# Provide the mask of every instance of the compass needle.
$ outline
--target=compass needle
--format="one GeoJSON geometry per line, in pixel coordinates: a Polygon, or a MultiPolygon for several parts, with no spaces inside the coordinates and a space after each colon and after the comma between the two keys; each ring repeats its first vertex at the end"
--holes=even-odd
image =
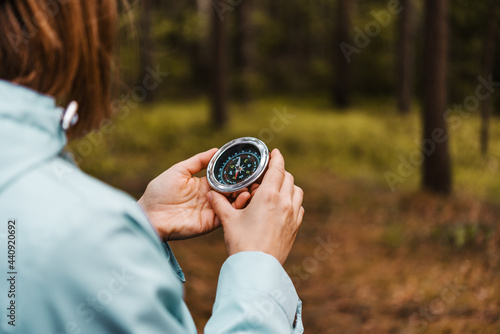
{"type": "Polygon", "coordinates": [[[269,152],[266,145],[258,139],[251,137],[243,137],[232,141],[223,146],[212,158],[207,169],[207,176],[210,186],[214,189],[222,193],[230,194],[241,190],[250,186],[260,178],[266,169],[269,159],[269,152]]]}

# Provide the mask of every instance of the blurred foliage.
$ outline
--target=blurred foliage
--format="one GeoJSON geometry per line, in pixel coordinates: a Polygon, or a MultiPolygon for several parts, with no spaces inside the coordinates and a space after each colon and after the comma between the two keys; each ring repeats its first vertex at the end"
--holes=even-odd
{"type": "MultiPolygon", "coordinates": [[[[207,105],[204,100],[197,100],[177,102],[173,101],[133,109],[124,119],[117,118],[109,134],[99,132],[91,134],[81,141],[91,144],[91,153],[78,148],[88,146],[76,141],[72,145],[73,150],[85,170],[115,185],[139,195],[148,181],[175,163],[201,151],[220,146],[230,140],[242,136],[256,136],[267,142],[269,148],[279,147],[287,159],[287,167],[294,174],[299,185],[310,183],[322,175],[332,173],[339,176],[363,181],[370,184],[389,188],[384,173],[389,170],[397,174],[401,157],[407,160],[411,152],[419,151],[420,119],[415,112],[405,117],[398,114],[392,102],[379,100],[359,102],[359,106],[342,113],[334,112],[326,99],[287,98],[262,99],[245,108],[233,103],[233,117],[225,132],[214,131],[208,124],[209,114],[207,105]],[[279,131],[271,131],[271,122],[279,114],[289,116],[284,120],[276,122],[279,131]],[[139,189],[123,183],[125,179],[138,183],[139,189]]],[[[474,194],[486,200],[500,201],[500,180],[497,176],[500,166],[500,141],[492,139],[489,156],[481,157],[475,137],[479,126],[479,117],[472,116],[450,132],[452,160],[454,164],[455,194],[474,194]]],[[[396,184],[396,191],[417,189],[420,178],[420,166],[416,166],[403,183],[396,184]]],[[[500,120],[492,119],[492,138],[500,138],[500,120]]]]}
{"type": "Polygon", "coordinates": [[[493,230],[492,226],[474,223],[458,223],[460,224],[445,226],[438,226],[434,228],[432,235],[446,244],[450,244],[459,249],[469,246],[480,246],[484,247],[493,234],[493,230]]]}
{"type": "MultiPolygon", "coordinates": [[[[334,39],[336,0],[298,0],[294,1],[276,0],[262,0],[254,3],[251,16],[254,53],[252,77],[247,84],[255,95],[289,94],[320,95],[329,94],[335,82],[333,63],[334,39]]],[[[154,64],[159,64],[164,71],[169,71],[172,76],[168,84],[162,85],[162,95],[171,97],[204,95],[207,91],[209,83],[210,28],[209,21],[213,10],[212,3],[204,10],[197,8],[197,0],[164,2],[153,1],[155,9],[152,16],[154,49],[149,51],[153,54],[154,64]]],[[[482,74],[483,46],[488,8],[487,1],[450,0],[449,22],[450,26],[449,79],[450,104],[461,103],[465,97],[474,94],[478,76],[482,74]]],[[[389,25],[381,28],[378,35],[370,38],[370,44],[352,57],[351,66],[353,70],[352,84],[355,95],[365,98],[381,97],[385,98],[394,96],[396,89],[395,71],[397,15],[392,15],[389,25]]],[[[387,10],[389,0],[359,0],[354,2],[352,13],[351,39],[345,42],[354,45],[355,27],[364,31],[367,23],[374,21],[372,13],[387,10]]],[[[239,84],[239,70],[235,50],[238,36],[236,8],[223,14],[230,43],[227,50],[230,85],[234,94],[239,84]]],[[[140,30],[134,38],[123,38],[121,54],[124,78],[129,84],[135,84],[139,71],[134,60],[137,55],[137,39],[140,35],[140,30]]],[[[423,31],[423,0],[415,0],[416,9],[415,16],[416,41],[415,52],[415,90],[418,95],[421,90],[423,31]]],[[[500,82],[500,68],[496,66],[494,78],[500,82]]],[[[500,106],[500,95],[495,93],[496,106],[500,106]]],[[[137,2],[132,13],[136,14],[141,2],[137,2]]],[[[500,34],[497,34],[497,45],[500,45],[500,34]]],[[[500,55],[497,50],[496,60],[500,55]]]]}
{"type": "MultiPolygon", "coordinates": [[[[289,259],[288,271],[298,266],[304,270],[305,259],[311,259],[321,236],[341,245],[296,287],[305,307],[304,320],[308,331],[314,333],[396,333],[411,329],[412,314],[431,304],[445,288],[443,280],[464,282],[468,289],[433,322],[428,323],[431,333],[480,333],[497,330],[500,316],[498,281],[500,237],[498,226],[500,191],[500,119],[492,118],[489,154],[482,157],[478,142],[480,121],[478,113],[465,117],[452,113],[461,122],[450,125],[450,149],[453,165],[454,193],[447,198],[419,192],[420,166],[416,166],[392,192],[384,175],[388,170],[397,174],[402,160],[419,151],[422,130],[418,99],[422,84],[423,0],[416,0],[415,98],[411,114],[402,117],[395,108],[397,16],[353,58],[352,67],[353,107],[343,111],[331,107],[330,94],[335,82],[333,63],[336,0],[254,0],[252,14],[254,55],[251,75],[245,79],[254,99],[248,106],[237,103],[235,97],[241,81],[236,49],[238,42],[237,8],[225,14],[229,42],[227,50],[230,94],[230,122],[223,132],[210,127],[209,105],[206,98],[210,82],[210,17],[213,13],[212,1],[204,11],[196,6],[204,1],[155,1],[152,17],[153,64],[171,75],[158,87],[158,103],[147,105],[128,103],[128,113],[118,114],[111,128],[104,128],[70,144],[77,161],[85,171],[137,197],[141,195],[149,181],[177,162],[240,136],[254,136],[263,139],[270,148],[278,147],[285,156],[288,170],[294,174],[296,183],[304,189],[306,216],[289,259]]],[[[484,1],[450,0],[449,106],[474,94],[481,73],[487,8],[484,1]]],[[[211,313],[217,278],[217,269],[227,256],[220,231],[205,236],[172,244],[189,278],[186,287],[186,298],[200,332],[211,313]]],[[[138,65],[138,40],[142,32],[126,28],[120,53],[124,83],[133,88],[142,72],[138,65]]],[[[353,8],[351,33],[374,20],[371,12],[387,9],[388,0],[357,0],[353,8]]],[[[135,1],[132,14],[137,14],[140,3],[135,1]]],[[[499,66],[493,78],[500,82],[499,66]]],[[[499,107],[500,95],[493,95],[499,107]]],[[[130,25],[124,18],[123,27],[130,25]]]]}

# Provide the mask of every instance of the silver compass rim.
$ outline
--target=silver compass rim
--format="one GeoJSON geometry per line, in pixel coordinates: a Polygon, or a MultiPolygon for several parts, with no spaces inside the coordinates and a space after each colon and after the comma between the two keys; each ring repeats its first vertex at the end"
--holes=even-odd
{"type": "Polygon", "coordinates": [[[227,143],[220,148],[211,159],[207,168],[207,179],[211,187],[218,192],[226,194],[238,192],[252,184],[260,178],[268,164],[269,158],[269,151],[264,142],[259,139],[252,137],[242,137],[233,140],[227,143]],[[230,148],[245,144],[250,144],[258,148],[261,157],[260,162],[254,174],[242,182],[232,185],[223,184],[218,181],[215,176],[216,175],[215,166],[224,152],[230,148]]]}

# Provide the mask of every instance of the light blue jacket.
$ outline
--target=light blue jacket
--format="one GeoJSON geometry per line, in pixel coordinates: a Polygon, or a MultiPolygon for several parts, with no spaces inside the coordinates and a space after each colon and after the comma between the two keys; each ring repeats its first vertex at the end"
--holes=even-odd
{"type": "MultiPolygon", "coordinates": [[[[83,173],[61,153],[67,141],[60,124],[62,109],[56,107],[54,99],[25,88],[0,80],[0,333],[72,334],[77,333],[196,333],[196,328],[183,298],[184,276],[168,244],[163,244],[141,210],[132,198],[83,173]]],[[[205,329],[205,333],[302,333],[301,304],[290,279],[278,261],[272,256],[258,252],[243,252],[229,257],[221,268],[213,314],[205,329]]]]}

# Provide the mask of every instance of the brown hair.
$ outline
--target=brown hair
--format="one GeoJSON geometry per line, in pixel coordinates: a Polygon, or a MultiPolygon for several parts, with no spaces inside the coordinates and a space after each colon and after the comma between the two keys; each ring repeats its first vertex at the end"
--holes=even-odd
{"type": "Polygon", "coordinates": [[[111,116],[111,86],[113,51],[118,13],[116,0],[7,0],[0,3],[0,78],[29,87],[41,93],[55,97],[60,105],[64,106],[73,99],[79,103],[79,122],[71,129],[70,136],[80,136],[93,129],[98,128],[102,120],[111,116]]]}

